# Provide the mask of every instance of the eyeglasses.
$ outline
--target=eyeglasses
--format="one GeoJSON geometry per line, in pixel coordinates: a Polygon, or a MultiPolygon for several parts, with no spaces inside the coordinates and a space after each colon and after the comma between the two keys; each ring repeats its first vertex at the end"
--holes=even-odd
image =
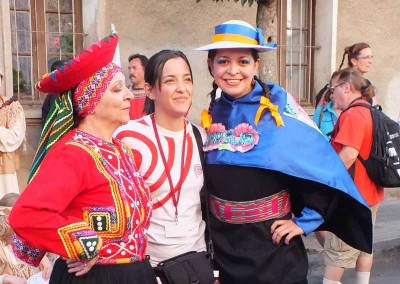
{"type": "Polygon", "coordinates": [[[332,86],[328,85],[328,89],[331,94],[333,93],[336,88],[345,84],[345,82],[338,84],[334,86],[332,86]]]}
{"type": "Polygon", "coordinates": [[[367,60],[371,59],[372,60],[374,58],[373,55],[369,55],[367,56],[356,56],[356,59],[361,60],[367,60]]]}

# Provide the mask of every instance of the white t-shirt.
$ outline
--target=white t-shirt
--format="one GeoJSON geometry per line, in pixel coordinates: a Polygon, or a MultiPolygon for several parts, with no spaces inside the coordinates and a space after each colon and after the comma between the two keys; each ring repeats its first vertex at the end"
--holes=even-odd
{"type": "MultiPolygon", "coordinates": [[[[206,250],[204,237],[205,223],[202,219],[200,199],[199,193],[203,185],[204,177],[196,141],[193,132],[192,125],[188,123],[186,129],[187,133],[183,173],[181,173],[181,167],[183,139],[183,131],[174,132],[157,126],[157,130],[167,164],[172,165],[170,174],[174,188],[183,174],[183,180],[178,205],[178,223],[175,217],[175,208],[172,198],[167,196],[171,191],[164,164],[158,146],[150,115],[138,120],[132,121],[116,130],[115,136],[120,139],[131,148],[135,157],[135,161],[140,173],[150,188],[152,194],[153,210],[150,226],[147,233],[148,237],[148,245],[146,254],[150,255],[151,264],[155,266],[161,261],[189,251],[202,251],[206,250]],[[167,200],[161,207],[163,199],[167,200]]],[[[200,129],[204,141],[205,131],[200,129]]]]}

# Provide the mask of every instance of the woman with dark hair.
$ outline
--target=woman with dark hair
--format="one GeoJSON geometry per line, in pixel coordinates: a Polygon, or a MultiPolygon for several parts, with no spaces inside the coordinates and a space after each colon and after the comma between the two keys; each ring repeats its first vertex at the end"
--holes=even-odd
{"type": "Polygon", "coordinates": [[[373,59],[372,50],[370,46],[366,43],[360,42],[362,43],[357,43],[350,46],[346,46],[343,54],[341,63],[338,69],[339,71],[342,69],[345,59],[347,54],[347,63],[348,67],[354,68],[358,70],[362,74],[369,72],[372,65],[373,59]]]}
{"type": "Polygon", "coordinates": [[[125,86],[125,78],[120,67],[112,62],[118,41],[117,35],[111,35],[97,42],[60,68],[44,77],[36,86],[40,91],[55,94],[61,94],[57,99],[46,120],[36,155],[31,169],[30,182],[17,201],[10,215],[10,224],[16,234],[13,240],[13,249],[16,255],[23,260],[37,266],[46,252],[52,252],[61,256],[55,263],[50,279],[50,284],[79,284],[83,283],[110,284],[157,283],[154,273],[145,253],[147,245],[146,230],[149,225],[152,207],[149,189],[137,171],[132,153],[121,141],[112,137],[115,129],[129,121],[130,100],[133,96],[125,86]],[[74,118],[78,123],[74,127],[74,118]]]}
{"type": "Polygon", "coordinates": [[[329,230],[341,235],[348,242],[362,250],[371,251],[372,243],[371,213],[339,158],[303,110],[287,92],[276,84],[262,82],[257,76],[260,61],[258,53],[273,50],[273,45],[263,43],[262,31],[242,21],[232,20],[216,26],[213,43],[196,49],[208,51],[208,67],[214,79],[209,110],[202,113],[203,126],[207,131],[207,140],[203,147],[206,154],[206,181],[209,192],[210,224],[215,251],[215,259],[221,282],[230,284],[241,283],[307,283],[308,260],[301,235],[307,235],[316,230],[329,230]],[[216,99],[216,89],[221,88],[221,97],[216,99]]]}
{"type": "MultiPolygon", "coordinates": [[[[147,96],[145,104],[145,110],[148,115],[138,120],[132,121],[118,129],[115,135],[131,148],[138,166],[140,173],[151,190],[153,203],[153,212],[150,226],[147,232],[149,242],[147,249],[147,253],[153,266],[166,259],[191,251],[205,251],[206,247],[204,235],[205,223],[202,218],[200,198],[200,191],[203,185],[203,173],[198,149],[194,133],[195,127],[185,118],[192,104],[193,86],[193,78],[191,68],[187,58],[181,51],[173,50],[162,50],[151,57],[146,65],[145,74],[145,88],[147,96]]],[[[201,133],[205,136],[204,130],[200,129],[201,133]]]]}
{"type": "MultiPolygon", "coordinates": [[[[338,69],[340,71],[344,64],[347,54],[347,68],[354,68],[360,72],[363,75],[370,71],[373,61],[372,49],[370,47],[367,43],[361,42],[362,43],[357,43],[350,46],[345,47],[344,51],[340,65],[338,69]]],[[[316,97],[316,108],[320,107],[320,106],[324,107],[327,102],[326,98],[330,95],[328,92],[327,86],[319,91],[316,97]]]]}
{"type": "MultiPolygon", "coordinates": [[[[347,54],[347,62],[348,68],[353,68],[360,72],[362,76],[369,72],[372,66],[373,60],[373,56],[371,47],[367,43],[361,42],[362,43],[357,43],[350,46],[346,46],[343,54],[341,63],[338,69],[340,71],[344,63],[347,54]]],[[[375,89],[373,89],[373,95],[367,100],[373,105],[377,105],[377,100],[375,94],[375,89]]],[[[365,79],[371,86],[371,82],[367,79],[365,79]]]]}

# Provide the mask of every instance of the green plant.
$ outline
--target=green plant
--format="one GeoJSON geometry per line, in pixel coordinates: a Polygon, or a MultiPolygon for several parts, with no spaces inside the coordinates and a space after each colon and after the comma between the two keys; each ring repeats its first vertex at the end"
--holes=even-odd
{"type": "MultiPolygon", "coordinates": [[[[242,6],[243,6],[247,3],[246,2],[249,4],[250,8],[254,2],[261,2],[262,4],[263,0],[234,0],[234,2],[238,2],[240,1],[242,6]]],[[[212,0],[215,2],[223,2],[223,0],[212,0]]],[[[200,2],[202,0],[196,0],[196,3],[200,2]]]]}
{"type": "Polygon", "coordinates": [[[14,92],[18,92],[18,85],[19,87],[19,91],[26,91],[27,89],[27,83],[25,79],[24,78],[22,71],[20,71],[13,69],[13,90],[14,92]]]}

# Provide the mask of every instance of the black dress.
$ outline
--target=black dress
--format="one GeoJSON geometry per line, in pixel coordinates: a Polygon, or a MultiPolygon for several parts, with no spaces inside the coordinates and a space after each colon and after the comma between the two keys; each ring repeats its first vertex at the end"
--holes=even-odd
{"type": "MultiPolygon", "coordinates": [[[[272,243],[271,226],[275,219],[255,223],[237,224],[227,223],[219,220],[210,213],[211,232],[214,244],[216,265],[220,272],[220,283],[236,284],[234,283],[271,284],[307,283],[308,261],[307,254],[301,236],[295,236],[287,246],[283,241],[278,245],[272,243]]],[[[300,181],[288,175],[275,171],[254,168],[223,165],[206,165],[207,177],[207,188],[210,194],[222,199],[233,201],[247,201],[260,199],[277,193],[284,189],[289,192],[292,202],[292,209],[296,210],[293,206],[298,203],[303,208],[304,200],[295,189],[302,186],[300,181]]],[[[318,209],[318,203],[330,198],[322,192],[306,203],[318,209]]],[[[290,213],[280,219],[292,219],[292,213],[290,213]]]]}

